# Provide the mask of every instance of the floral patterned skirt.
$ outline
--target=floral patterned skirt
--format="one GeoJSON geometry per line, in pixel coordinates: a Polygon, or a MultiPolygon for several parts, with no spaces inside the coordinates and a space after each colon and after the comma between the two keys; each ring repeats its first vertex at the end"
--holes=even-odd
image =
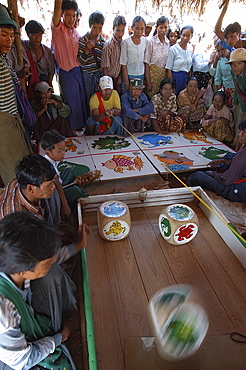
{"type": "Polygon", "coordinates": [[[209,126],[208,126],[203,127],[203,130],[210,134],[212,136],[216,139],[220,141],[222,141],[231,142],[233,139],[233,134],[231,128],[225,123],[221,120],[219,118],[218,120],[209,126]]]}
{"type": "Polygon", "coordinates": [[[150,72],[151,88],[152,88],[151,92],[148,92],[147,95],[148,95],[150,99],[156,94],[158,93],[161,81],[166,78],[166,72],[165,68],[160,68],[155,65],[150,65],[150,72]]]}
{"type": "Polygon", "coordinates": [[[168,113],[163,117],[156,118],[159,126],[161,130],[166,130],[170,132],[175,132],[180,133],[180,132],[185,130],[186,129],[186,125],[185,120],[181,117],[177,115],[176,116],[172,116],[168,113]]]}

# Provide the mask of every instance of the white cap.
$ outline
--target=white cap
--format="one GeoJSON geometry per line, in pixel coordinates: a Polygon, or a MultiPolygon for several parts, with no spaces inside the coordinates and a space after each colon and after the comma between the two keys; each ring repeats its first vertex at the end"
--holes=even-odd
{"type": "Polygon", "coordinates": [[[111,77],[107,76],[102,76],[104,77],[101,77],[99,81],[99,85],[101,89],[102,90],[109,89],[113,89],[113,81],[111,77]]]}

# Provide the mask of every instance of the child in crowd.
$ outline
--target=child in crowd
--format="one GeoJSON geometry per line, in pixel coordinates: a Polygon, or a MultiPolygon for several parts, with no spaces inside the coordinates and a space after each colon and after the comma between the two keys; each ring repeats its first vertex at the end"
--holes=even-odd
{"type": "Polygon", "coordinates": [[[151,99],[157,92],[159,88],[160,82],[165,78],[166,72],[165,67],[167,59],[170,43],[166,36],[167,30],[168,32],[169,20],[165,16],[161,16],[161,17],[157,19],[156,28],[157,34],[149,40],[146,48],[144,61],[145,63],[145,73],[148,95],[151,99]]]}
{"type": "Polygon", "coordinates": [[[177,115],[177,109],[178,109],[176,101],[176,96],[173,92],[173,81],[169,79],[165,79],[160,83],[159,93],[153,96],[152,101],[154,108],[154,112],[150,115],[151,119],[151,123],[156,131],[162,134],[166,134],[168,132],[180,132],[186,130],[186,125],[185,120],[181,116],[177,115]]]}
{"type": "Polygon", "coordinates": [[[166,35],[170,42],[170,46],[174,46],[180,37],[180,27],[178,25],[174,24],[170,24],[169,27],[167,34],[168,35],[166,35]]]}
{"type": "MultiPolygon", "coordinates": [[[[76,370],[68,350],[63,343],[70,336],[70,330],[66,323],[58,332],[52,329],[49,318],[53,313],[48,316],[36,314],[32,307],[32,292],[30,286],[30,281],[41,280],[50,270],[56,261],[56,254],[60,248],[60,244],[57,232],[44,221],[27,212],[18,212],[9,215],[0,221],[0,309],[1,313],[0,334],[0,368],[5,369],[61,369],[76,370]]],[[[59,311],[54,313],[59,316],[59,311]]]]}
{"type": "Polygon", "coordinates": [[[184,117],[186,121],[187,128],[201,128],[201,119],[205,116],[206,112],[206,108],[201,98],[205,92],[205,90],[203,87],[200,91],[198,88],[197,78],[193,76],[188,79],[186,88],[179,93],[177,100],[178,105],[179,109],[178,110],[178,114],[184,117]]]}
{"type": "Polygon", "coordinates": [[[91,114],[87,121],[87,126],[89,134],[114,134],[123,135],[123,122],[121,117],[121,105],[119,96],[117,91],[113,90],[113,81],[111,77],[107,76],[102,76],[99,81],[99,91],[92,96],[90,100],[90,110],[91,114]],[[117,115],[117,118],[113,117],[117,115]]]}
{"type": "Polygon", "coordinates": [[[113,24],[113,34],[111,39],[105,42],[102,53],[101,65],[103,74],[104,75],[112,77],[114,90],[121,94],[121,88],[122,80],[120,60],[121,46],[122,39],[125,31],[126,21],[124,17],[118,14],[114,19],[113,24]]]}
{"type": "Polygon", "coordinates": [[[233,108],[232,100],[233,102],[234,90],[234,84],[232,76],[231,71],[230,65],[228,65],[228,61],[230,58],[230,54],[229,50],[223,47],[222,48],[222,44],[221,40],[217,41],[221,43],[221,47],[219,53],[220,57],[217,63],[214,79],[214,84],[218,90],[219,90],[223,88],[225,92],[227,97],[226,104],[229,108],[233,108]]]}
{"type": "Polygon", "coordinates": [[[54,10],[51,27],[52,33],[52,47],[54,51],[54,56],[59,68],[59,82],[65,103],[69,105],[71,112],[69,119],[70,127],[76,136],[76,130],[80,131],[85,125],[87,116],[86,113],[87,109],[85,101],[84,87],[82,78],[82,74],[78,59],[77,59],[79,44],[78,44],[80,35],[79,34],[74,27],[76,20],[76,16],[78,8],[76,1],[70,0],[55,0],[54,5],[54,10]]]}
{"type": "Polygon", "coordinates": [[[211,161],[209,164],[215,171],[198,171],[189,176],[187,183],[188,186],[200,186],[205,189],[212,191],[216,194],[234,202],[246,202],[246,119],[244,119],[240,122],[239,129],[238,140],[242,147],[236,154],[230,152],[230,159],[227,160],[228,154],[222,159],[211,161]],[[220,171],[224,169],[224,173],[220,171]]]}
{"type": "Polygon", "coordinates": [[[228,143],[233,140],[233,123],[232,114],[229,108],[225,105],[226,99],[226,95],[223,91],[219,91],[214,94],[213,99],[213,104],[209,108],[207,112],[202,120],[202,126],[204,130],[219,141],[223,141],[228,143]]]}
{"type": "Polygon", "coordinates": [[[65,207],[67,202],[69,206],[73,211],[76,207],[77,198],[84,197],[88,195],[76,184],[72,184],[76,177],[82,175],[90,170],[87,166],[81,165],[76,165],[76,174],[71,162],[64,170],[59,171],[59,163],[64,160],[65,152],[65,137],[60,134],[55,130],[51,130],[44,133],[41,140],[41,146],[45,152],[45,158],[53,165],[58,177],[55,183],[62,203],[65,207]],[[67,184],[71,184],[70,186],[66,187],[67,184]],[[66,186],[63,190],[62,186],[66,186]]]}
{"type": "MultiPolygon", "coordinates": [[[[122,106],[124,127],[132,133],[137,132],[143,132],[145,124],[149,118],[150,114],[153,113],[153,105],[148,99],[146,95],[142,91],[145,86],[143,84],[143,80],[135,78],[130,80],[130,91],[126,92],[121,98],[122,106]]],[[[127,133],[125,130],[125,136],[127,133]]]]}
{"type": "Polygon", "coordinates": [[[36,122],[34,127],[33,138],[35,140],[40,141],[43,133],[50,129],[54,129],[58,130],[61,134],[67,137],[74,136],[70,128],[68,118],[71,112],[69,106],[63,102],[61,97],[57,95],[52,94],[52,89],[47,82],[43,81],[37,84],[35,88],[36,93],[36,97],[31,100],[31,105],[36,115],[36,122]]]}
{"type": "Polygon", "coordinates": [[[144,80],[145,69],[144,62],[144,56],[147,44],[147,38],[143,36],[144,34],[146,24],[144,19],[140,16],[136,16],[133,20],[132,25],[132,30],[133,34],[128,38],[122,42],[121,47],[121,51],[120,62],[125,85],[125,90],[130,90],[130,79],[139,78],[144,80]]]}
{"type": "Polygon", "coordinates": [[[166,65],[167,73],[167,78],[174,80],[175,90],[176,95],[185,88],[186,83],[188,79],[190,70],[191,70],[193,57],[193,51],[189,45],[189,43],[193,35],[194,31],[193,27],[189,25],[182,27],[180,35],[180,39],[177,43],[170,47],[169,51],[166,65]]]}
{"type": "Polygon", "coordinates": [[[51,87],[55,68],[53,55],[50,49],[42,43],[42,38],[44,33],[44,29],[42,25],[38,22],[34,20],[31,20],[26,24],[25,29],[29,40],[22,41],[30,64],[30,71],[31,73],[28,80],[28,87],[27,91],[29,100],[33,99],[35,96],[35,86],[37,82],[42,81],[46,81],[51,87]]]}
{"type": "Polygon", "coordinates": [[[90,98],[96,91],[97,86],[101,75],[101,57],[103,46],[105,42],[104,38],[101,34],[105,18],[101,12],[96,11],[92,13],[89,17],[89,23],[90,31],[86,33],[85,37],[80,37],[79,42],[78,59],[82,70],[85,92],[86,105],[88,110],[90,98]]]}

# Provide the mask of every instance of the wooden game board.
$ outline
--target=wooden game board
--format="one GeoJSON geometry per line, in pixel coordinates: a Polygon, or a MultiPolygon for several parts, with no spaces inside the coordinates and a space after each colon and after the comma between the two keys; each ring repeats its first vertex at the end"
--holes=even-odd
{"type": "MultiPolygon", "coordinates": [[[[79,220],[88,224],[92,231],[88,239],[88,245],[85,251],[89,278],[89,285],[92,308],[92,319],[89,328],[92,322],[94,326],[96,353],[97,361],[93,356],[92,360],[96,368],[96,361],[99,370],[112,369],[126,369],[125,362],[126,355],[130,364],[129,356],[134,356],[134,364],[136,369],[141,369],[142,358],[138,358],[138,352],[130,354],[125,352],[127,339],[134,338],[152,337],[153,333],[147,315],[147,306],[150,299],[158,290],[173,284],[191,284],[197,288],[201,296],[202,304],[206,310],[210,321],[208,336],[219,335],[227,335],[233,331],[246,332],[246,293],[245,289],[246,279],[245,271],[246,265],[246,251],[245,247],[228,228],[201,203],[194,200],[194,196],[186,189],[169,189],[161,191],[150,191],[144,204],[139,199],[139,193],[133,193],[91,197],[80,200],[79,209],[79,220]],[[181,203],[188,203],[197,214],[199,219],[199,230],[197,236],[187,244],[175,246],[169,244],[161,237],[157,220],[164,204],[181,203]],[[130,208],[132,225],[129,237],[123,240],[116,242],[105,241],[99,236],[97,222],[97,206],[106,200],[111,199],[125,201],[130,208]]],[[[200,187],[194,189],[209,206],[216,210],[224,217],[200,187]]],[[[228,369],[241,368],[238,356],[238,365],[233,356],[228,361],[228,369]]],[[[217,356],[214,360],[214,369],[220,369],[217,356]]],[[[204,345],[203,351],[208,358],[210,353],[204,345]]],[[[229,345],[226,352],[234,351],[234,347],[229,345]]],[[[180,368],[189,369],[181,361],[180,368]]],[[[91,337],[92,331],[87,333],[91,337]]],[[[158,364],[162,361],[157,359],[158,364]]]]}

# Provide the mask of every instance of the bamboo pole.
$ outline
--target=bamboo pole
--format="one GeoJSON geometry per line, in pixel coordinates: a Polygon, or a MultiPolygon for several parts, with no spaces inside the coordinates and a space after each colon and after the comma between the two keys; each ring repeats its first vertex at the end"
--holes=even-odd
{"type": "Polygon", "coordinates": [[[24,66],[22,51],[22,47],[20,35],[20,29],[19,22],[18,11],[17,0],[8,0],[8,7],[9,9],[12,13],[13,20],[17,23],[18,27],[18,30],[16,31],[15,38],[15,42],[17,53],[17,60],[19,65],[24,66]]]}

